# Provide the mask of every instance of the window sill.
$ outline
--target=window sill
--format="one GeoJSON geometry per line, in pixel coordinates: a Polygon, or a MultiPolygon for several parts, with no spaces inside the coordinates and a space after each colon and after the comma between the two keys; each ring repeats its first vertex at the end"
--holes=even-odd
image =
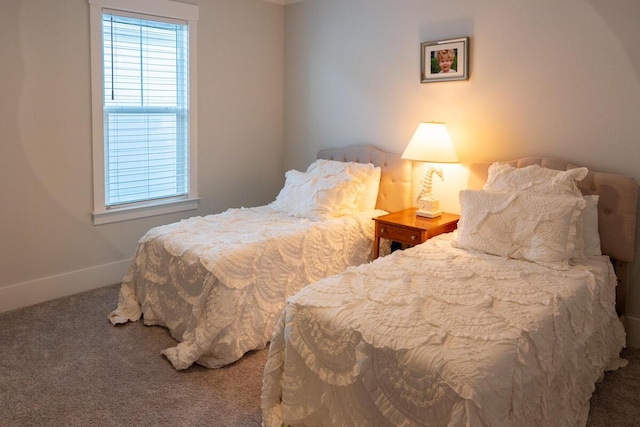
{"type": "Polygon", "coordinates": [[[135,206],[116,208],[100,211],[95,211],[92,213],[94,225],[99,225],[112,223],[147,217],[178,212],[197,209],[200,198],[193,198],[191,199],[186,199],[167,201],[155,204],[148,204],[141,206],[135,206]]]}

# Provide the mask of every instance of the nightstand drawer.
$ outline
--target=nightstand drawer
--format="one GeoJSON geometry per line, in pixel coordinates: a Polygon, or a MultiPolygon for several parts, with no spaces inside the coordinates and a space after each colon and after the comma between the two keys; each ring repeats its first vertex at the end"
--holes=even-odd
{"type": "Polygon", "coordinates": [[[414,244],[422,243],[422,233],[418,231],[420,230],[399,227],[395,226],[390,226],[386,224],[379,224],[379,237],[403,243],[414,244]]]}

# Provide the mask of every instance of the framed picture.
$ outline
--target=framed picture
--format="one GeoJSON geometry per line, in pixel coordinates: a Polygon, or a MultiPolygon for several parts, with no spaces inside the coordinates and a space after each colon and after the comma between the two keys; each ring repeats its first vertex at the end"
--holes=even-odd
{"type": "Polygon", "coordinates": [[[468,51],[469,37],[455,39],[426,42],[421,43],[421,83],[458,80],[468,80],[468,51]]]}

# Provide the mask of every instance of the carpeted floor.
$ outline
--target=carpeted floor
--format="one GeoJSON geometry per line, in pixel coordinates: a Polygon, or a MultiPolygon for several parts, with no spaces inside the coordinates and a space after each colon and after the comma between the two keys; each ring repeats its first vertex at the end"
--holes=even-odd
{"type": "MultiPolygon", "coordinates": [[[[145,327],[140,321],[115,327],[107,321],[107,314],[115,307],[119,285],[104,288],[5,313],[0,314],[0,426],[257,426],[261,425],[260,400],[262,370],[266,359],[267,350],[250,353],[234,365],[212,371],[195,365],[184,371],[176,371],[160,353],[162,349],[176,344],[163,327],[145,327]]],[[[607,374],[594,393],[588,427],[637,425],[640,418],[640,350],[625,350],[622,355],[631,362],[626,368],[607,374]]]]}
{"type": "Polygon", "coordinates": [[[107,314],[115,308],[119,286],[110,286],[0,315],[0,426],[260,426],[261,416],[259,404],[262,372],[267,351],[251,353],[236,363],[223,369],[211,370],[195,365],[184,371],[176,371],[159,351],[176,344],[165,328],[144,326],[141,321],[114,327],[107,321],[107,314]]]}

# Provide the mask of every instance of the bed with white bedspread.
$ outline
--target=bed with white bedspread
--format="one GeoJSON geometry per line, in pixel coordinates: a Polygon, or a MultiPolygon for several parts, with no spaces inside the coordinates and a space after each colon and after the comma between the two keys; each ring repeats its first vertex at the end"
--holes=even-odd
{"type": "Polygon", "coordinates": [[[365,263],[372,259],[373,241],[373,217],[385,213],[384,208],[395,208],[406,201],[395,194],[409,193],[404,189],[410,181],[411,165],[397,155],[386,153],[369,146],[354,146],[332,152],[323,151],[305,172],[293,170],[287,172],[284,186],[274,202],[260,207],[231,209],[219,214],[193,218],[151,229],[141,239],[122,284],[117,307],[108,317],[113,324],[135,321],[142,317],[145,324],[165,326],[179,343],[162,351],[176,369],[184,369],[196,363],[213,369],[234,362],[248,351],[264,348],[287,298],[307,284],[337,273],[349,266],[365,263]]]}
{"type": "Polygon", "coordinates": [[[343,273],[317,281],[289,298],[272,337],[263,379],[262,406],[264,425],[421,426],[585,426],[594,385],[606,370],[625,366],[619,356],[626,335],[615,310],[617,280],[609,254],[626,263],[632,260],[638,188],[632,179],[617,175],[596,173],[554,160],[537,158],[516,162],[472,167],[472,175],[479,171],[482,189],[461,191],[461,217],[457,231],[433,238],[411,249],[396,252],[366,265],[350,267],[343,273]],[[550,165],[559,172],[538,165],[550,165]]]}

